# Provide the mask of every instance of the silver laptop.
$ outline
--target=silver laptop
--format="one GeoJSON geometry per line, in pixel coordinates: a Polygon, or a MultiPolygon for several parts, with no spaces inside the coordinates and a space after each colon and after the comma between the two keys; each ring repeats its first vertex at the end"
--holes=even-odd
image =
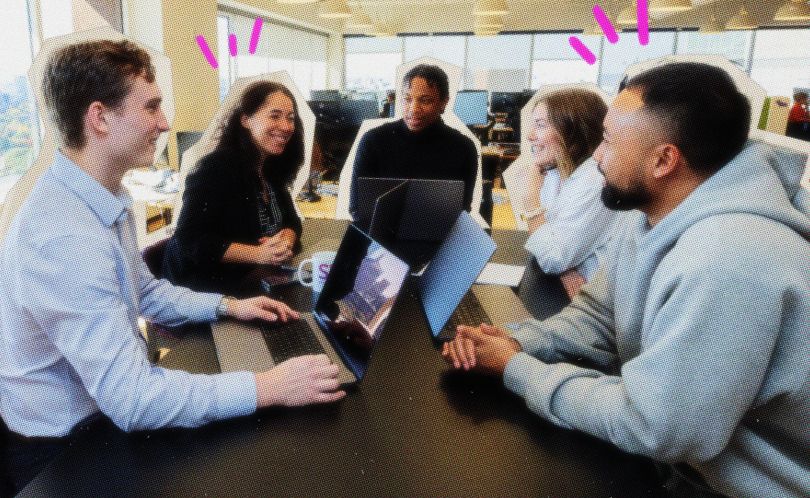
{"type": "Polygon", "coordinates": [[[409,266],[351,224],[343,238],[329,274],[312,313],[303,313],[301,320],[280,324],[263,323],[259,325],[229,320],[212,323],[212,332],[222,372],[246,370],[256,372],[264,371],[289,358],[306,354],[326,353],[340,369],[339,380],[342,385],[350,385],[360,381],[366,373],[371,355],[409,272],[409,266]]]}

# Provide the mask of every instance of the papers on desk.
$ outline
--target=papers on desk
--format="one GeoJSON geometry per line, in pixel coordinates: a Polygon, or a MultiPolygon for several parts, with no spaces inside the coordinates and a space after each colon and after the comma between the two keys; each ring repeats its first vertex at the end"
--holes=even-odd
{"type": "Polygon", "coordinates": [[[475,282],[479,284],[485,284],[502,285],[512,287],[517,287],[521,280],[525,271],[525,266],[519,265],[511,265],[496,263],[487,263],[487,264],[475,282]]]}

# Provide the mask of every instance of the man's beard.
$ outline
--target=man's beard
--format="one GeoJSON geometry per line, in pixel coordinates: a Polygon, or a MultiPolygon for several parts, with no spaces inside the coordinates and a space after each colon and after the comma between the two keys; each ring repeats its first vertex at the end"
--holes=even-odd
{"type": "Polygon", "coordinates": [[[651,196],[641,183],[637,183],[627,190],[622,190],[615,186],[606,183],[601,192],[601,200],[608,209],[619,211],[627,211],[639,208],[649,204],[651,196]]]}

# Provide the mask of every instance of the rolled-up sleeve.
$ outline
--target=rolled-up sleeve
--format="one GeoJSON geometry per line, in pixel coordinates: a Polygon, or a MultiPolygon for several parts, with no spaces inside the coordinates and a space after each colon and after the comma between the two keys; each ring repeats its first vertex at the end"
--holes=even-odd
{"type": "Polygon", "coordinates": [[[573,182],[562,189],[553,206],[547,213],[545,222],[528,238],[525,247],[537,260],[539,266],[545,273],[558,275],[569,269],[578,267],[596,251],[605,238],[605,233],[614,226],[615,213],[606,208],[600,198],[602,185],[594,179],[592,175],[583,175],[582,177],[572,178],[566,181],[573,182]]]}

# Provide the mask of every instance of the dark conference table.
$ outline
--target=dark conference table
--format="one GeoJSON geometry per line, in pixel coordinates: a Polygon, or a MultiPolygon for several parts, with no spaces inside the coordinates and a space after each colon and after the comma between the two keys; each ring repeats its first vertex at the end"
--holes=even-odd
{"type": "MultiPolygon", "coordinates": [[[[75,443],[54,461],[24,489],[20,496],[254,496],[277,495],[322,496],[488,496],[608,497],[663,496],[652,461],[624,453],[605,442],[580,433],[557,428],[529,412],[523,401],[503,388],[500,380],[449,371],[432,341],[414,294],[409,290],[400,296],[378,345],[365,380],[338,404],[289,409],[265,409],[251,416],[213,423],[199,429],[168,429],[127,434],[104,421],[81,433],[75,443]]],[[[197,326],[187,331],[180,342],[161,362],[164,366],[204,373],[217,373],[219,366],[208,326],[197,326]]],[[[525,262],[525,232],[497,231],[492,235],[498,244],[494,262],[521,264],[525,262]]],[[[340,238],[346,224],[323,220],[306,220],[303,242],[305,249],[324,237],[340,238]]],[[[290,285],[282,298],[301,311],[310,307],[309,289],[290,285]]]]}

